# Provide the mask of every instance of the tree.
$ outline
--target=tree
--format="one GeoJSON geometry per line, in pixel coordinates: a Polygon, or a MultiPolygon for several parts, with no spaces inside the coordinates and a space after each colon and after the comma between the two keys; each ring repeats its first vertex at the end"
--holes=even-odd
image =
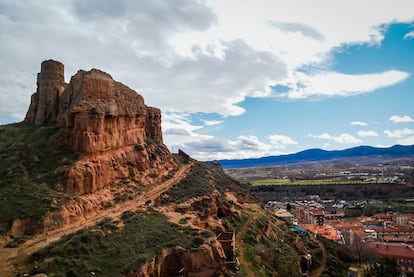
{"type": "Polygon", "coordinates": [[[378,277],[396,277],[401,276],[402,273],[400,268],[397,263],[396,260],[388,258],[382,258],[376,263],[374,263],[374,265],[367,273],[367,277],[375,276],[378,277]]]}

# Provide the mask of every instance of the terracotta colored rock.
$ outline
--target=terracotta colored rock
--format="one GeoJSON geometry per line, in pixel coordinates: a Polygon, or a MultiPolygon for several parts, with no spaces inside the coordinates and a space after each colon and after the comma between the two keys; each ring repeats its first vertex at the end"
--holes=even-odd
{"type": "Polygon", "coordinates": [[[25,118],[25,122],[30,123],[34,123],[38,125],[46,124],[50,122],[55,122],[59,109],[59,99],[66,86],[64,82],[64,66],[62,63],[52,60],[48,60],[41,63],[41,71],[37,77],[37,91],[32,95],[30,107],[25,118]]]}
{"type": "Polygon", "coordinates": [[[38,87],[36,92],[32,97],[32,101],[24,122],[39,125],[52,124],[68,128],[64,141],[80,156],[80,160],[67,172],[64,186],[66,190],[73,191],[83,194],[93,192],[108,186],[111,182],[124,178],[132,178],[147,183],[157,182],[174,167],[174,160],[162,140],[161,121],[161,113],[159,109],[146,106],[143,97],[133,90],[122,84],[113,80],[110,75],[102,71],[95,69],[89,71],[79,70],[71,79],[69,84],[65,84],[63,66],[60,62],[50,60],[42,63],[41,71],[38,75],[38,87]]]}

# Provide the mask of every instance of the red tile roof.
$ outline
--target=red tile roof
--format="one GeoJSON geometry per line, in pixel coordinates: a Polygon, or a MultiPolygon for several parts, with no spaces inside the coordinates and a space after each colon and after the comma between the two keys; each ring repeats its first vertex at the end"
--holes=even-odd
{"type": "Polygon", "coordinates": [[[414,259],[414,250],[412,246],[405,244],[392,244],[388,243],[384,244],[380,243],[368,243],[370,244],[366,244],[379,255],[387,257],[399,258],[403,258],[414,259]]]}

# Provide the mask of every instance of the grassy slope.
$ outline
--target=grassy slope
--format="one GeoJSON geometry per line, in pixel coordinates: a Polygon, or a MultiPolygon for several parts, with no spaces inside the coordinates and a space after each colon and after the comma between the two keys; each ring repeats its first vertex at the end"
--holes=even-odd
{"type": "Polygon", "coordinates": [[[165,216],[157,212],[150,210],[145,212],[125,212],[121,218],[124,225],[122,228],[117,227],[118,222],[107,219],[90,228],[82,230],[62,238],[61,240],[46,248],[33,254],[28,261],[28,268],[31,274],[40,273],[45,273],[49,276],[90,276],[92,271],[99,276],[120,276],[122,272],[138,271],[142,265],[161,253],[161,249],[177,246],[181,246],[185,248],[197,247],[203,242],[205,238],[213,234],[209,232],[202,232],[170,223],[165,216]]]}
{"type": "Polygon", "coordinates": [[[242,193],[246,195],[249,193],[247,186],[243,185],[226,175],[216,163],[206,162],[199,162],[195,161],[195,164],[190,173],[177,184],[167,191],[159,202],[161,204],[165,204],[173,202],[180,203],[192,198],[202,196],[209,195],[216,189],[221,192],[223,192],[227,190],[242,193]]]}
{"type": "MultiPolygon", "coordinates": [[[[93,227],[65,237],[58,242],[34,254],[28,261],[28,267],[32,273],[45,272],[52,276],[89,275],[91,271],[106,276],[115,276],[122,272],[139,269],[142,264],[159,254],[162,249],[179,245],[188,248],[196,246],[212,233],[198,231],[171,224],[163,215],[151,211],[144,213],[125,213],[122,219],[125,226],[118,229],[117,224],[109,219],[93,227]]],[[[67,148],[57,144],[61,130],[54,127],[34,127],[17,124],[0,127],[0,211],[0,234],[4,234],[10,227],[13,219],[30,217],[41,218],[47,211],[57,208],[69,195],[53,190],[53,185],[63,176],[64,168],[69,166],[76,160],[76,156],[67,148]]],[[[295,263],[295,254],[288,244],[294,238],[287,228],[278,226],[273,218],[263,214],[257,216],[252,225],[248,228],[244,238],[245,244],[245,256],[249,258],[254,270],[264,276],[276,273],[298,273],[295,263]],[[271,228],[270,236],[259,235],[264,227],[271,228]]],[[[208,195],[215,189],[223,192],[227,190],[248,194],[247,189],[229,177],[214,163],[197,163],[188,176],[166,193],[160,204],[171,202],[182,202],[194,197],[208,195]]],[[[242,224],[243,218],[235,216],[234,218],[223,218],[228,228],[237,230],[237,224],[242,224]]]]}
{"type": "Polygon", "coordinates": [[[69,196],[64,193],[57,192],[53,187],[58,180],[62,178],[66,168],[73,164],[77,157],[68,147],[58,144],[59,137],[62,133],[62,130],[56,127],[44,126],[28,126],[21,124],[8,125],[0,126],[0,235],[6,233],[10,228],[13,221],[18,218],[24,218],[31,217],[39,219],[47,212],[56,208],[69,196]]]}

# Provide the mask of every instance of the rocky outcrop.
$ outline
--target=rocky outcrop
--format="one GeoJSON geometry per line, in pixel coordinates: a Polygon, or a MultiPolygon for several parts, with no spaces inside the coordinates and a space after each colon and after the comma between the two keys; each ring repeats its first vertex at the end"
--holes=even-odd
{"type": "Polygon", "coordinates": [[[159,109],[146,106],[143,97],[133,90],[122,84],[113,80],[110,75],[102,71],[95,69],[88,71],[80,70],[71,79],[69,84],[64,83],[64,66],[60,62],[49,60],[43,62],[37,80],[38,87],[36,93],[32,95],[32,100],[24,122],[28,124],[43,125],[57,125],[66,128],[66,133],[62,141],[71,147],[80,156],[80,160],[69,170],[65,176],[63,184],[58,184],[59,187],[82,194],[93,192],[108,186],[112,182],[125,178],[130,178],[147,183],[153,183],[158,181],[174,167],[174,160],[162,140],[161,123],[161,113],[159,109]]]}
{"type": "Polygon", "coordinates": [[[31,96],[31,103],[24,122],[29,122],[38,125],[46,124],[50,122],[55,122],[59,111],[59,101],[60,97],[67,85],[64,82],[64,65],[61,63],[56,61],[48,60],[41,63],[41,71],[37,77],[37,91],[31,96]]]}
{"type": "Polygon", "coordinates": [[[193,198],[186,202],[175,205],[175,211],[179,213],[186,214],[194,214],[198,216],[193,220],[192,224],[197,226],[201,228],[212,230],[216,232],[221,232],[226,231],[221,221],[221,217],[229,217],[238,214],[238,212],[233,205],[226,204],[222,199],[221,194],[218,190],[214,190],[211,195],[207,195],[195,198],[193,198]]]}
{"type": "Polygon", "coordinates": [[[224,276],[228,272],[226,266],[226,257],[221,245],[216,239],[211,239],[210,241],[197,248],[189,249],[185,249],[181,247],[177,247],[163,250],[162,254],[151,261],[143,265],[140,272],[128,272],[123,274],[124,277],[147,277],[152,276],[157,277],[180,276],[214,277],[219,276],[224,276]]]}

